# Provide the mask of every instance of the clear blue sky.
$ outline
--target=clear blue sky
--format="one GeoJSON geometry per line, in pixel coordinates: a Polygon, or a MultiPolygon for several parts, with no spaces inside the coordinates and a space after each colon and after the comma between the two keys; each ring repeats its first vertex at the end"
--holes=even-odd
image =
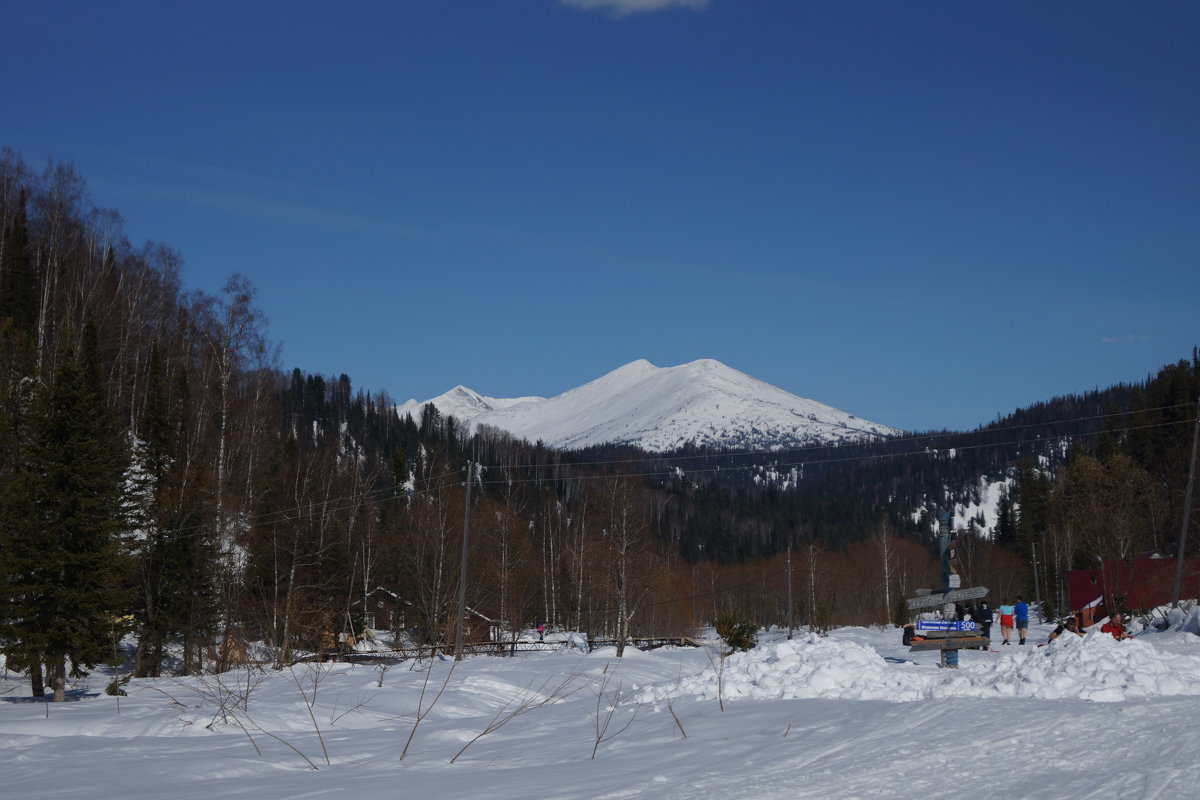
{"type": "Polygon", "coordinates": [[[710,356],[779,387],[905,429],[968,428],[1042,398],[1143,377],[1200,344],[1200,3],[1103,2],[793,2],[789,0],[429,0],[388,3],[63,2],[9,3],[4,12],[0,141],[36,164],[49,157],[72,162],[88,180],[94,204],[120,210],[132,241],[160,240],[183,252],[187,287],[216,291],[235,270],[256,284],[285,368],[351,376],[354,385],[423,400],[461,383],[491,396],[559,393],[640,357],[663,367],[710,356]]]}

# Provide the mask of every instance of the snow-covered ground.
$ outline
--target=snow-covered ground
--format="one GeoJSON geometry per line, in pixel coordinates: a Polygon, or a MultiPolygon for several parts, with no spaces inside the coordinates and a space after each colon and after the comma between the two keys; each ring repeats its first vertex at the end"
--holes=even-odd
{"type": "MultiPolygon", "coordinates": [[[[1200,776],[1195,744],[1200,734],[1200,637],[1185,632],[1152,633],[1121,643],[1099,633],[1053,643],[962,652],[960,670],[939,670],[936,653],[908,653],[897,630],[849,629],[819,637],[764,634],[758,649],[719,661],[716,646],[637,652],[556,652],[391,666],[309,665],[281,671],[251,669],[208,678],[133,680],[121,699],[102,693],[108,677],[97,674],[72,687],[73,703],[47,704],[27,700],[28,684],[12,674],[0,679],[0,742],[4,798],[288,798],[420,796],[510,798],[733,798],[1174,798],[1194,796],[1200,776]],[[418,707],[426,716],[413,733],[418,707]]],[[[1050,625],[1031,630],[1031,642],[1044,642],[1050,625]]]]}

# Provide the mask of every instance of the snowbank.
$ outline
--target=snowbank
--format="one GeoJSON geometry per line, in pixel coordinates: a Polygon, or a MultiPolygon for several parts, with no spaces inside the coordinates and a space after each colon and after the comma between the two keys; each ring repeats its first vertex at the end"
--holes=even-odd
{"type": "Polygon", "coordinates": [[[934,687],[931,696],[1012,696],[1051,699],[1075,698],[1100,702],[1113,702],[1136,698],[1200,694],[1200,656],[1164,652],[1151,644],[1136,640],[1117,641],[1108,634],[1093,632],[1082,638],[1063,636],[1042,648],[1035,648],[963,671],[934,687]]]}
{"type": "Polygon", "coordinates": [[[720,677],[714,668],[683,679],[676,687],[666,686],[650,687],[644,692],[643,701],[662,699],[677,694],[717,698],[719,680],[720,692],[725,699],[830,698],[917,700],[923,696],[899,670],[889,668],[885,661],[875,650],[862,644],[825,638],[810,633],[807,638],[764,645],[726,658],[720,677]]]}
{"type": "Polygon", "coordinates": [[[1135,640],[1117,641],[1107,634],[1093,633],[1082,639],[1062,637],[1044,647],[1028,647],[1006,655],[979,654],[983,657],[955,671],[909,665],[891,666],[876,651],[862,644],[810,635],[807,639],[780,642],[728,657],[722,670],[708,669],[674,683],[647,687],[638,700],[652,703],[683,695],[715,699],[719,691],[724,700],[813,698],[904,701],[949,697],[1022,697],[1112,702],[1135,698],[1200,694],[1200,656],[1164,652],[1150,644],[1135,640]]]}
{"type": "Polygon", "coordinates": [[[1173,608],[1166,611],[1169,629],[1177,631],[1200,635],[1200,606],[1193,606],[1189,609],[1173,608]]]}

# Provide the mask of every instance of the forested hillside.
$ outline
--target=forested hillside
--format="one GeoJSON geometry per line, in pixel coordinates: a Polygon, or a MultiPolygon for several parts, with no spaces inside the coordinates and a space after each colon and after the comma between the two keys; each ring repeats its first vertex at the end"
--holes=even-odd
{"type": "Polygon", "coordinates": [[[137,674],[220,668],[244,656],[250,642],[264,642],[280,663],[362,623],[367,597],[390,596],[399,611],[394,624],[431,641],[448,641],[454,625],[468,460],[478,464],[471,506],[468,599],[475,636],[512,632],[540,621],[602,635],[683,632],[725,610],[770,622],[786,618],[781,603],[781,572],[763,563],[743,569],[684,564],[677,547],[658,536],[670,497],[628,463],[596,465],[486,430],[470,438],[429,407],[417,420],[392,414],[393,398],[352,387],[351,379],[281,370],[250,280],[235,274],[216,296],[185,289],[178,254],[162,244],[131,245],[116,213],[91,207],[82,177],[61,163],[37,171],[7,150],[0,159],[0,544],[0,634],[9,667],[28,669],[38,693],[46,675],[60,697],[67,674],[105,660],[127,632],[137,637],[137,674]]]}
{"type": "Polygon", "coordinates": [[[398,611],[393,626],[434,643],[453,640],[464,526],[469,530],[467,596],[473,637],[508,635],[539,622],[604,635],[685,633],[725,612],[760,624],[882,622],[894,616],[898,600],[934,579],[928,524],[912,514],[939,509],[976,486],[981,475],[1013,478],[1016,489],[994,543],[977,537],[963,548],[967,580],[1010,593],[1029,586],[1031,548],[1039,548],[1044,585],[1053,596],[1070,564],[1170,544],[1178,523],[1200,369],[1195,356],[1139,384],[1050,401],[970,433],[932,433],[874,444],[763,453],[721,454],[690,450],[659,457],[624,448],[561,453],[484,428],[471,436],[428,405],[417,419],[392,413],[394,398],[353,386],[351,378],[281,368],[250,279],[234,274],[216,296],[185,289],[180,256],[165,245],[129,243],[116,213],[91,207],[82,177],[62,163],[36,170],[6,150],[0,157],[0,638],[9,667],[28,670],[36,693],[47,678],[59,698],[69,674],[106,660],[124,634],[136,636],[138,675],[222,669],[262,642],[279,664],[362,625],[365,612],[381,596],[398,611]],[[467,516],[467,463],[475,464],[467,516]]]}
{"type": "MultiPolygon", "coordinates": [[[[1177,549],[1200,386],[1200,355],[1194,350],[1190,358],[1164,367],[1144,381],[1049,400],[1015,412],[975,431],[918,433],[878,442],[765,453],[708,453],[692,450],[647,458],[641,469],[664,476],[673,470],[686,477],[664,483],[673,498],[664,531],[688,558],[732,562],[777,555],[789,543],[814,540],[834,549],[865,539],[882,523],[904,538],[931,545],[937,513],[979,505],[984,488],[1000,491],[995,520],[970,520],[958,529],[973,534],[969,542],[987,549],[993,541],[1013,557],[1015,576],[991,578],[994,587],[1002,580],[1007,592],[1034,591],[1032,565],[1036,557],[1043,596],[1055,609],[1065,607],[1065,571],[1149,551],[1173,555],[1177,549]]],[[[599,459],[615,453],[593,450],[586,457],[599,459]]]]}

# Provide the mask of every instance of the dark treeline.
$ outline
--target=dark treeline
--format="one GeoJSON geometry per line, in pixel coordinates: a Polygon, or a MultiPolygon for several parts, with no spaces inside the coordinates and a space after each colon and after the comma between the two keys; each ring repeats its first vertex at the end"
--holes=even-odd
{"type": "MultiPolygon", "coordinates": [[[[728,453],[690,447],[666,454],[645,454],[622,447],[599,447],[577,454],[588,461],[628,461],[637,472],[650,475],[672,495],[671,511],[661,534],[678,544],[685,559],[730,562],[772,556],[799,539],[813,538],[836,548],[866,537],[881,518],[903,535],[925,538],[934,530],[937,513],[979,501],[984,482],[1016,481],[1023,458],[1034,458],[1047,473],[1054,473],[1075,452],[1093,452],[1129,427],[1141,453],[1156,454],[1161,443],[1173,442],[1174,458],[1164,464],[1164,473],[1178,484],[1185,455],[1180,447],[1190,433],[1170,424],[1192,420],[1194,409],[1178,406],[1187,386],[1173,379],[1174,399],[1162,399],[1159,376],[1136,386],[1122,385],[1038,403],[971,432],[930,431],[884,440],[765,452],[728,453]],[[1161,413],[1144,410],[1172,404],[1177,406],[1161,413]]],[[[1181,366],[1175,364],[1162,373],[1173,375],[1181,366]]]]}
{"type": "Polygon", "coordinates": [[[1189,408],[1153,411],[1195,397],[1196,363],[1175,365],[1146,383],[1041,404],[979,431],[763,455],[686,451],[657,457],[620,447],[564,454],[484,428],[470,433],[429,406],[418,419],[397,417],[391,397],[352,386],[349,375],[325,376],[281,368],[249,280],[235,274],[215,296],[182,287],[179,254],[160,244],[131,245],[115,212],[91,208],[82,178],[57,162],[37,171],[6,150],[0,156],[0,642],[8,667],[26,670],[38,695],[46,678],[60,699],[70,674],[115,657],[121,636],[135,636],[137,675],[225,668],[262,642],[278,663],[330,643],[339,632],[361,629],[365,614],[387,605],[393,627],[430,642],[453,641],[469,463],[473,462],[467,595],[472,638],[510,636],[538,622],[608,636],[679,634],[726,612],[759,624],[881,622],[897,616],[896,601],[934,579],[929,515],[977,490],[980,476],[1009,479],[1014,487],[997,543],[979,540],[964,549],[968,581],[1019,592],[1029,583],[1028,551],[1044,552],[1045,587],[1056,588],[1070,563],[1150,545],[1163,547],[1182,494],[1189,408]],[[1150,517],[1115,551],[1089,515],[1108,514],[1121,504],[1150,517]]]}
{"type": "MultiPolygon", "coordinates": [[[[1028,453],[1017,465],[1015,499],[1020,505],[1010,525],[998,532],[998,541],[1026,558],[1037,554],[1041,584],[1054,608],[1066,609],[1066,571],[1075,568],[1098,568],[1103,561],[1152,554],[1173,556],[1177,553],[1200,392],[1200,354],[1194,349],[1191,358],[1166,366],[1140,384],[1128,388],[1126,406],[1113,405],[1110,416],[1103,420],[1096,434],[1073,441],[1070,447],[1055,447],[1053,454],[1063,454],[1053,462],[1046,453],[1028,453]]],[[[1188,522],[1192,552],[1199,545],[1194,538],[1196,509],[1188,522]]],[[[1120,586],[1107,587],[1120,603],[1120,586]]]]}
{"type": "MultiPolygon", "coordinates": [[[[688,561],[716,560],[724,564],[775,557],[790,545],[815,541],[837,550],[868,539],[882,521],[899,536],[933,547],[937,513],[982,504],[984,490],[1001,491],[993,540],[1013,556],[1020,577],[1004,580],[1015,591],[1034,592],[1033,563],[1036,558],[1043,596],[1050,610],[1066,608],[1066,571],[1097,566],[1100,561],[1152,552],[1172,555],[1177,548],[1200,385],[1200,357],[1194,350],[1190,359],[1165,366],[1142,382],[1056,398],[1021,409],[973,432],[928,432],[879,441],[769,453],[715,453],[692,449],[643,458],[635,468],[649,474],[686,476],[659,480],[670,501],[659,532],[688,561]]],[[[595,447],[588,459],[629,458],[628,450],[595,447]]],[[[984,532],[984,519],[974,518],[959,529],[976,534],[984,532]]]]}
{"type": "Polygon", "coordinates": [[[215,296],[183,289],[179,255],[164,245],[129,243],[117,213],[91,207],[82,177],[62,163],[35,170],[9,150],[0,155],[0,642],[9,668],[26,670],[38,695],[46,678],[60,699],[69,675],[115,656],[122,636],[135,635],[137,675],[219,668],[245,656],[249,643],[263,642],[280,663],[361,624],[370,602],[385,596],[394,608],[393,625],[432,642],[448,642],[454,625],[469,459],[480,465],[473,486],[468,593],[474,636],[511,634],[538,621],[604,635],[687,633],[712,612],[742,604],[765,619],[769,605],[739,572],[732,590],[718,569],[683,568],[678,554],[656,537],[668,498],[618,464],[599,468],[486,429],[467,437],[457,423],[428,408],[418,419],[396,417],[391,397],[354,388],[349,379],[281,370],[249,280],[235,274],[215,296]]]}

